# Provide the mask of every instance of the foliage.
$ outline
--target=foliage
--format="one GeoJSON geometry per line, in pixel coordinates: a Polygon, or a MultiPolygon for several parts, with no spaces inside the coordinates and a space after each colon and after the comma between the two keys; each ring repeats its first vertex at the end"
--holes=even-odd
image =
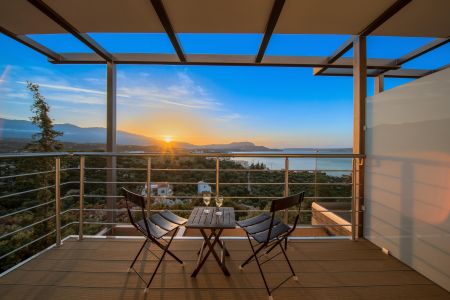
{"type": "Polygon", "coordinates": [[[34,125],[36,125],[40,130],[40,132],[33,135],[31,143],[27,145],[26,149],[35,152],[53,152],[62,150],[62,144],[55,139],[64,134],[53,129],[53,121],[49,116],[50,106],[46,103],[45,98],[40,92],[39,85],[31,82],[27,82],[27,88],[32,93],[33,101],[31,108],[33,115],[30,119],[34,125]]]}

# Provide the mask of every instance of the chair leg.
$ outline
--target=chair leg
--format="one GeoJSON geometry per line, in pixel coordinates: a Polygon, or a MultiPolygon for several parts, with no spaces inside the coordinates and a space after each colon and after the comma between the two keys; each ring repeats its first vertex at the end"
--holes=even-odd
{"type": "Polygon", "coordinates": [[[145,239],[145,240],[140,249],[135,257],[128,270],[129,272],[132,269],[137,259],[144,248],[148,241],[148,239],[145,239]]]}
{"type": "MultiPolygon", "coordinates": [[[[165,251],[173,258],[181,264],[183,265],[184,264],[182,260],[177,257],[174,253],[169,250],[167,246],[165,246],[157,241],[155,239],[154,244],[156,245],[161,249],[164,251],[165,251]]],[[[178,227],[174,233],[173,233],[171,238],[170,241],[171,242],[174,237],[177,233],[178,231],[178,227]]]]}
{"type": "MultiPolygon", "coordinates": [[[[254,253],[257,253],[255,254],[253,254],[243,263],[239,266],[240,268],[241,269],[253,259],[265,246],[264,244],[260,246],[256,251],[256,252],[254,250],[254,253]]],[[[249,236],[247,235],[249,239],[250,244],[253,250],[253,246],[252,244],[249,236]]]]}
{"type": "Polygon", "coordinates": [[[256,252],[251,242],[250,236],[247,234],[248,239],[250,243],[252,249],[253,255],[258,266],[260,273],[262,277],[267,291],[270,299],[271,295],[271,292],[269,288],[264,275],[257,255],[258,251],[260,251],[264,245],[264,243],[256,252]]]}
{"type": "Polygon", "coordinates": [[[285,250],[284,250],[282,245],[280,243],[280,247],[285,258],[288,264],[293,276],[296,281],[298,280],[298,278],[295,273],[292,266],[286,253],[285,250]]]}
{"type": "MultiPolygon", "coordinates": [[[[163,254],[161,255],[160,260],[159,260],[157,265],[148,283],[147,284],[145,291],[147,291],[157,272],[167,252],[168,253],[169,253],[168,249],[170,246],[172,242],[175,235],[176,234],[173,234],[170,239],[170,240],[166,246],[164,248],[163,254]]],[[[180,259],[181,263],[184,263],[181,261],[180,259]]]]}

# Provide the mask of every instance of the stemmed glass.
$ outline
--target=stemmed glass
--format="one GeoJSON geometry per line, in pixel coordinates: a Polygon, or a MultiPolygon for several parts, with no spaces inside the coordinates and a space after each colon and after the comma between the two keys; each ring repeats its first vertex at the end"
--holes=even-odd
{"type": "MultiPolygon", "coordinates": [[[[208,207],[211,201],[211,195],[209,194],[204,194],[203,197],[203,201],[205,205],[206,206],[208,207]]],[[[204,213],[208,214],[210,211],[209,209],[205,209],[204,212],[204,213]]]]}
{"type": "Polygon", "coordinates": [[[222,215],[222,211],[220,211],[220,208],[223,204],[223,200],[224,200],[222,196],[218,196],[217,198],[216,196],[216,206],[218,207],[218,211],[215,214],[219,216],[222,215]]]}

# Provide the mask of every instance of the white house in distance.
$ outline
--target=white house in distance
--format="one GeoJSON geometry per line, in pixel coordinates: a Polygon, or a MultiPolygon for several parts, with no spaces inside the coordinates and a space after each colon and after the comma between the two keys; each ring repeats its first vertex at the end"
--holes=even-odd
{"type": "MultiPolygon", "coordinates": [[[[172,186],[167,182],[152,182],[151,185],[151,195],[154,196],[172,196],[173,194],[172,186]]],[[[141,193],[143,196],[147,196],[147,185],[145,185],[144,188],[141,193]]]]}
{"type": "Polygon", "coordinates": [[[198,194],[209,193],[211,193],[212,190],[210,185],[207,183],[203,181],[199,181],[198,184],[197,188],[198,190],[198,194]]]}

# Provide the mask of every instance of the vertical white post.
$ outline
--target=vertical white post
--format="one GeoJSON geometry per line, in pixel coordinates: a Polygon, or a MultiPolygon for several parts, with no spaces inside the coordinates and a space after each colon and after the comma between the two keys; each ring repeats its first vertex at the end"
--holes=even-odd
{"type": "MultiPolygon", "coordinates": [[[[317,176],[317,157],[315,158],[315,162],[314,179],[314,201],[317,201],[318,193],[317,176]]],[[[316,154],[318,154],[319,150],[315,150],[316,154]]]]}
{"type": "Polygon", "coordinates": [[[216,197],[219,197],[220,193],[219,185],[220,185],[219,179],[220,171],[220,161],[219,157],[216,157],[216,197]]]}
{"type": "MultiPolygon", "coordinates": [[[[289,195],[289,158],[287,157],[285,157],[285,161],[284,180],[284,197],[288,197],[289,195]]],[[[284,213],[284,221],[287,225],[288,221],[288,209],[286,209],[284,213]]]]}
{"type": "Polygon", "coordinates": [[[146,177],[147,193],[146,201],[147,203],[147,214],[148,218],[150,216],[151,204],[151,164],[151,157],[148,157],[147,160],[147,173],[146,177]]]}
{"type": "Polygon", "coordinates": [[[56,245],[59,246],[61,245],[61,205],[60,184],[60,157],[56,157],[55,160],[55,219],[56,241],[56,245]]]}
{"type": "Polygon", "coordinates": [[[85,158],[84,156],[80,156],[80,161],[79,165],[80,171],[80,176],[79,181],[80,179],[79,185],[80,183],[79,194],[79,240],[83,240],[84,210],[84,193],[85,195],[84,187],[85,167],[85,158]]]}

